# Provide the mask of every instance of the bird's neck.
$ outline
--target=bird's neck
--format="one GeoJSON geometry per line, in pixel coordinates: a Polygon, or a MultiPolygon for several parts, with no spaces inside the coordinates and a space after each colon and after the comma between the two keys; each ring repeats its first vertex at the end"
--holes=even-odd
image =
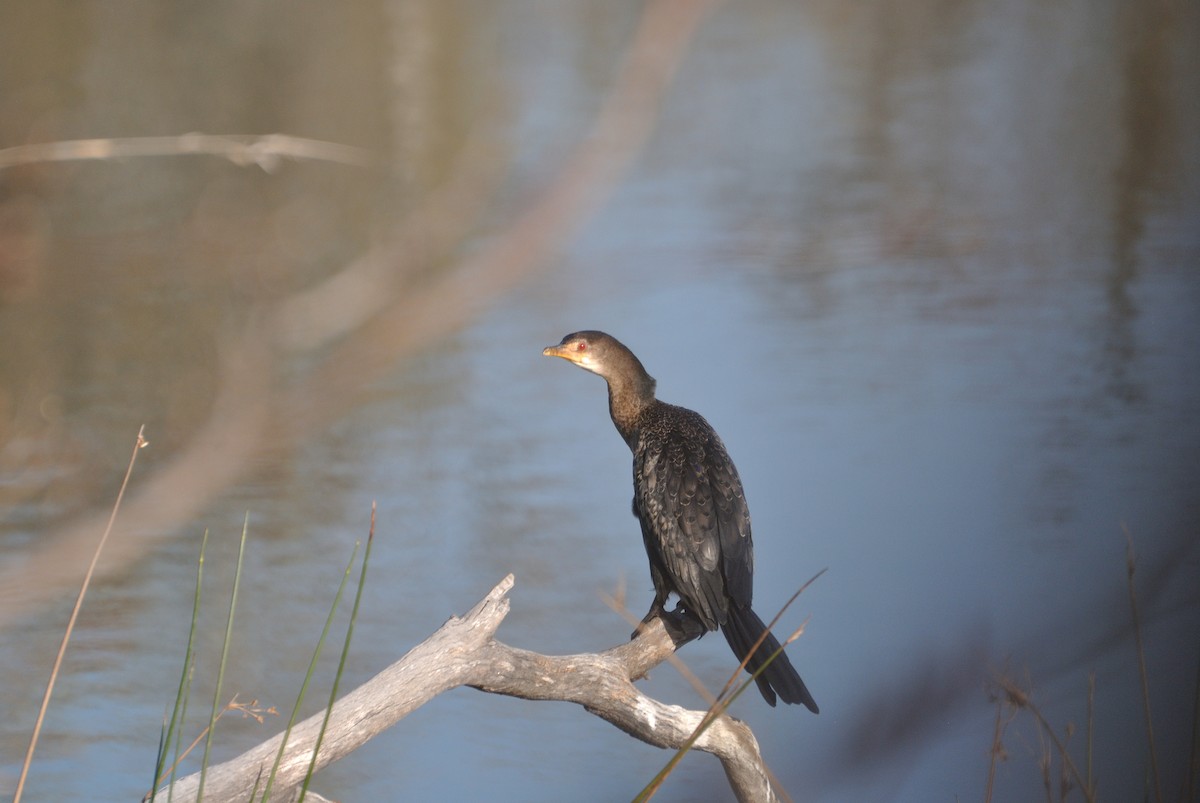
{"type": "Polygon", "coordinates": [[[610,415],[617,429],[632,450],[638,438],[639,421],[643,411],[655,402],[655,380],[643,371],[639,376],[610,378],[608,382],[610,415]]]}

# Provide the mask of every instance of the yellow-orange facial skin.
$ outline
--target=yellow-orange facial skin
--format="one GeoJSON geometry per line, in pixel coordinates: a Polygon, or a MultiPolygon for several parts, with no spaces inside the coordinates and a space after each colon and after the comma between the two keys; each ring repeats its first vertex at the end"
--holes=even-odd
{"type": "Polygon", "coordinates": [[[585,341],[572,341],[568,343],[546,347],[543,351],[544,356],[560,357],[585,369],[592,370],[592,364],[591,353],[585,341]]]}

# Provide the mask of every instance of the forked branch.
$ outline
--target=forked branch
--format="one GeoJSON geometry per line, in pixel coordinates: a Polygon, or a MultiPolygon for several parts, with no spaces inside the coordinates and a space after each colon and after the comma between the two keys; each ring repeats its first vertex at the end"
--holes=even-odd
{"type": "MultiPolygon", "coordinates": [[[[509,609],[508,594],[515,580],[510,574],[462,618],[454,617],[422,643],[366,683],[339,699],[333,708],[316,765],[318,770],[353,751],[440,693],[461,686],[532,700],[572,701],[646,743],[675,750],[684,744],[705,713],[665,704],[641,694],[633,682],[673,654],[674,645],[658,620],[637,639],[597,654],[547,656],[511,647],[493,638],[509,609]]],[[[715,755],[721,762],[734,793],[740,801],[775,801],[758,746],[748,725],[723,715],[697,741],[694,748],[715,755]]],[[[204,800],[246,799],[257,781],[269,772],[283,737],[281,733],[233,759],[207,769],[204,800]]],[[[307,771],[324,712],[319,712],[293,728],[275,782],[272,801],[290,800],[307,771]]],[[[199,774],[175,782],[173,800],[195,800],[199,774]]]]}

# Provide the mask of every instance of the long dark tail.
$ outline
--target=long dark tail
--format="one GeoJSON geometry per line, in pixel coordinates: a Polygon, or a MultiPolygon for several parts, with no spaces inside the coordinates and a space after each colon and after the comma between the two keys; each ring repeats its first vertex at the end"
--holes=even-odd
{"type": "MultiPolygon", "coordinates": [[[[776,706],[776,695],[787,704],[803,704],[815,714],[819,712],[817,704],[785,653],[780,653],[756,679],[759,690],[771,706],[776,706]]],[[[750,607],[740,609],[731,604],[728,617],[721,629],[735,656],[740,660],[744,659],[766,627],[750,607]]],[[[767,632],[766,637],[746,664],[746,669],[753,673],[781,646],[772,633],[767,632]]]]}

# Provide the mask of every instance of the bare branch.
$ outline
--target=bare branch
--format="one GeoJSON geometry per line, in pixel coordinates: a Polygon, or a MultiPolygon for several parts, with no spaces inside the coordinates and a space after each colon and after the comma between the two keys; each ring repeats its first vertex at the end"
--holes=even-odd
{"type": "MultiPolygon", "coordinates": [[[[462,619],[456,617],[391,666],[335,703],[316,764],[318,769],[342,758],[441,693],[461,685],[524,699],[574,702],[649,745],[677,749],[693,732],[705,713],[668,705],[643,695],[632,683],[674,653],[674,644],[657,620],[638,639],[595,655],[547,656],[508,646],[494,639],[495,631],[508,612],[513,575],[507,576],[462,619]]],[[[694,748],[717,756],[739,801],[775,801],[754,735],[746,724],[723,715],[703,734],[694,748]]],[[[282,737],[281,733],[236,758],[207,770],[204,800],[244,799],[260,776],[265,777],[275,759],[282,737]]],[[[293,728],[276,776],[272,801],[288,801],[306,773],[324,712],[319,712],[293,728]]],[[[173,792],[175,800],[195,800],[199,774],[176,781],[173,792]]]]}

